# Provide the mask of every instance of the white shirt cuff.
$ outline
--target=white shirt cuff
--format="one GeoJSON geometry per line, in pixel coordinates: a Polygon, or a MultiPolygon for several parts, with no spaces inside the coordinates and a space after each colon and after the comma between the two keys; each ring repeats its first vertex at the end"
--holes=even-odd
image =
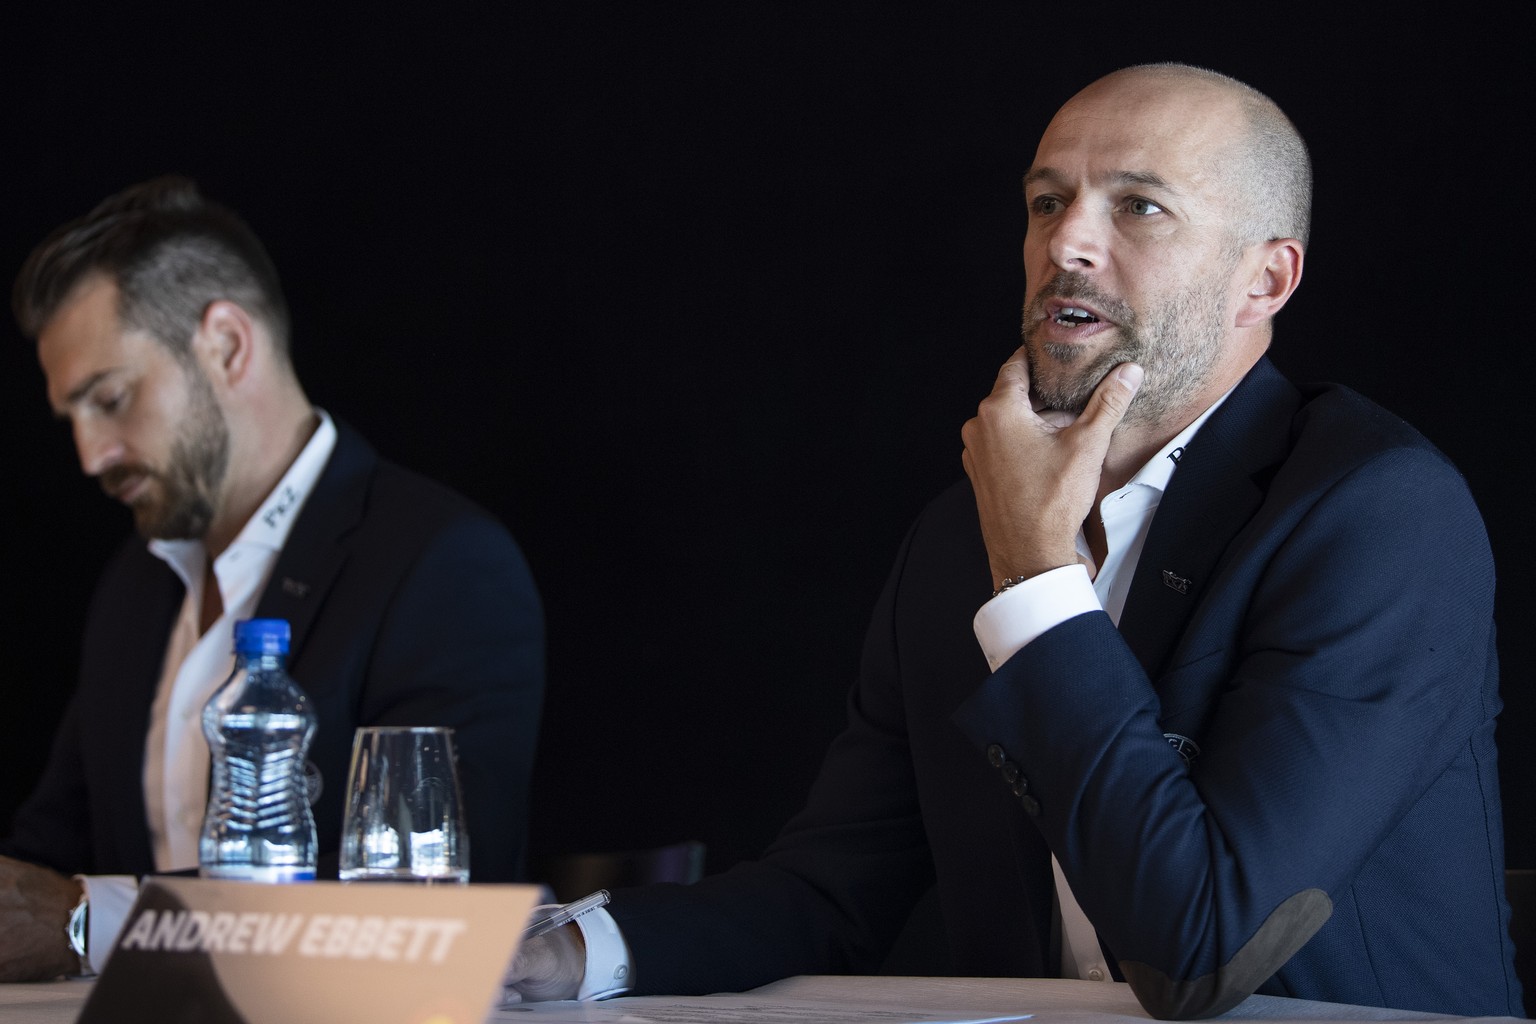
{"type": "Polygon", "coordinates": [[[597,908],[578,917],[575,922],[581,931],[586,949],[585,973],[575,998],[582,1000],[605,999],[628,991],[631,973],[629,950],[615,921],[605,909],[597,908]]]}
{"type": "Polygon", "coordinates": [[[86,876],[74,876],[82,885],[89,904],[87,922],[87,953],[91,969],[99,975],[109,958],[116,940],[126,921],[137,895],[138,878],[130,875],[86,876]]]}
{"type": "Polygon", "coordinates": [[[1050,570],[1016,584],[985,603],[978,611],[973,621],[973,628],[992,671],[996,671],[1019,650],[1050,629],[1078,615],[1103,609],[1085,567],[1079,563],[1050,570]]]}

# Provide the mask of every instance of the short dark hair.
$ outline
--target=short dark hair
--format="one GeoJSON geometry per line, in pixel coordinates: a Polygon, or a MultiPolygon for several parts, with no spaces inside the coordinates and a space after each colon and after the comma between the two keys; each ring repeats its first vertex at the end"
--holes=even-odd
{"type": "Polygon", "coordinates": [[[35,339],[83,281],[96,274],[111,276],[119,288],[119,318],[125,327],[149,332],[181,358],[190,352],[190,341],[209,304],[223,298],[234,302],[264,322],[280,351],[287,353],[289,328],[288,309],[275,268],[258,238],[233,211],[205,199],[191,179],[168,175],[133,185],[101,202],[91,212],[54,230],[32,251],[19,272],[13,291],[13,312],[23,333],[35,339]]]}

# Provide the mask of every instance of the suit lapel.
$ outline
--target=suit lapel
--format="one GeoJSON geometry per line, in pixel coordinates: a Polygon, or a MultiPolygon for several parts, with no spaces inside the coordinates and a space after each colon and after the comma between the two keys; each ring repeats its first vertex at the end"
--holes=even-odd
{"type": "Polygon", "coordinates": [[[1161,500],[1136,569],[1120,621],[1120,632],[1150,676],[1156,679],[1213,576],[1224,550],[1260,506],[1270,470],[1288,451],[1290,422],[1300,404],[1299,392],[1263,357],[1189,443],[1161,500]]]}
{"type": "Polygon", "coordinates": [[[368,489],[378,457],[362,438],[337,419],[337,443],[327,464],[292,528],[256,610],[255,616],[288,619],[291,629],[290,668],[299,660],[313,620],[350,553],[343,540],[364,517],[368,489]]]}

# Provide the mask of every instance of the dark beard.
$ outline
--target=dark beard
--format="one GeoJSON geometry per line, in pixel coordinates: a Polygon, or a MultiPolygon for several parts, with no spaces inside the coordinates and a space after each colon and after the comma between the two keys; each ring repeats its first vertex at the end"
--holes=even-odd
{"type": "Polygon", "coordinates": [[[169,470],[159,478],[163,495],[162,502],[135,507],[136,527],[142,536],[164,539],[196,539],[204,536],[214,516],[213,491],[224,476],[228,460],[228,435],[221,420],[215,430],[197,437],[181,436],[173,448],[169,470]]]}
{"type": "Polygon", "coordinates": [[[214,496],[227,471],[229,459],[229,431],[206,380],[196,370],[191,370],[191,403],[183,426],[173,443],[166,470],[161,471],[142,465],[118,465],[103,471],[99,480],[110,494],[126,480],[142,474],[151,481],[139,501],[132,505],[136,530],[147,539],[198,539],[204,536],[215,514],[214,496]]]}

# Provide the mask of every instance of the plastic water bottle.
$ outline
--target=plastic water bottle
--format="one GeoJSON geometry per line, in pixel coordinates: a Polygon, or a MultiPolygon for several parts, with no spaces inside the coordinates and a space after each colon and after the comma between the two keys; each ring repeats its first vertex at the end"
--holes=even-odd
{"type": "Polygon", "coordinates": [[[317,841],[304,770],[306,755],[316,727],[316,717],[305,694],[287,674],[284,664],[290,641],[289,622],[279,619],[239,620],[234,627],[235,666],[230,678],[210,697],[201,717],[211,756],[212,774],[209,802],[200,839],[200,873],[203,877],[268,882],[306,881],[315,878],[317,841]]]}

